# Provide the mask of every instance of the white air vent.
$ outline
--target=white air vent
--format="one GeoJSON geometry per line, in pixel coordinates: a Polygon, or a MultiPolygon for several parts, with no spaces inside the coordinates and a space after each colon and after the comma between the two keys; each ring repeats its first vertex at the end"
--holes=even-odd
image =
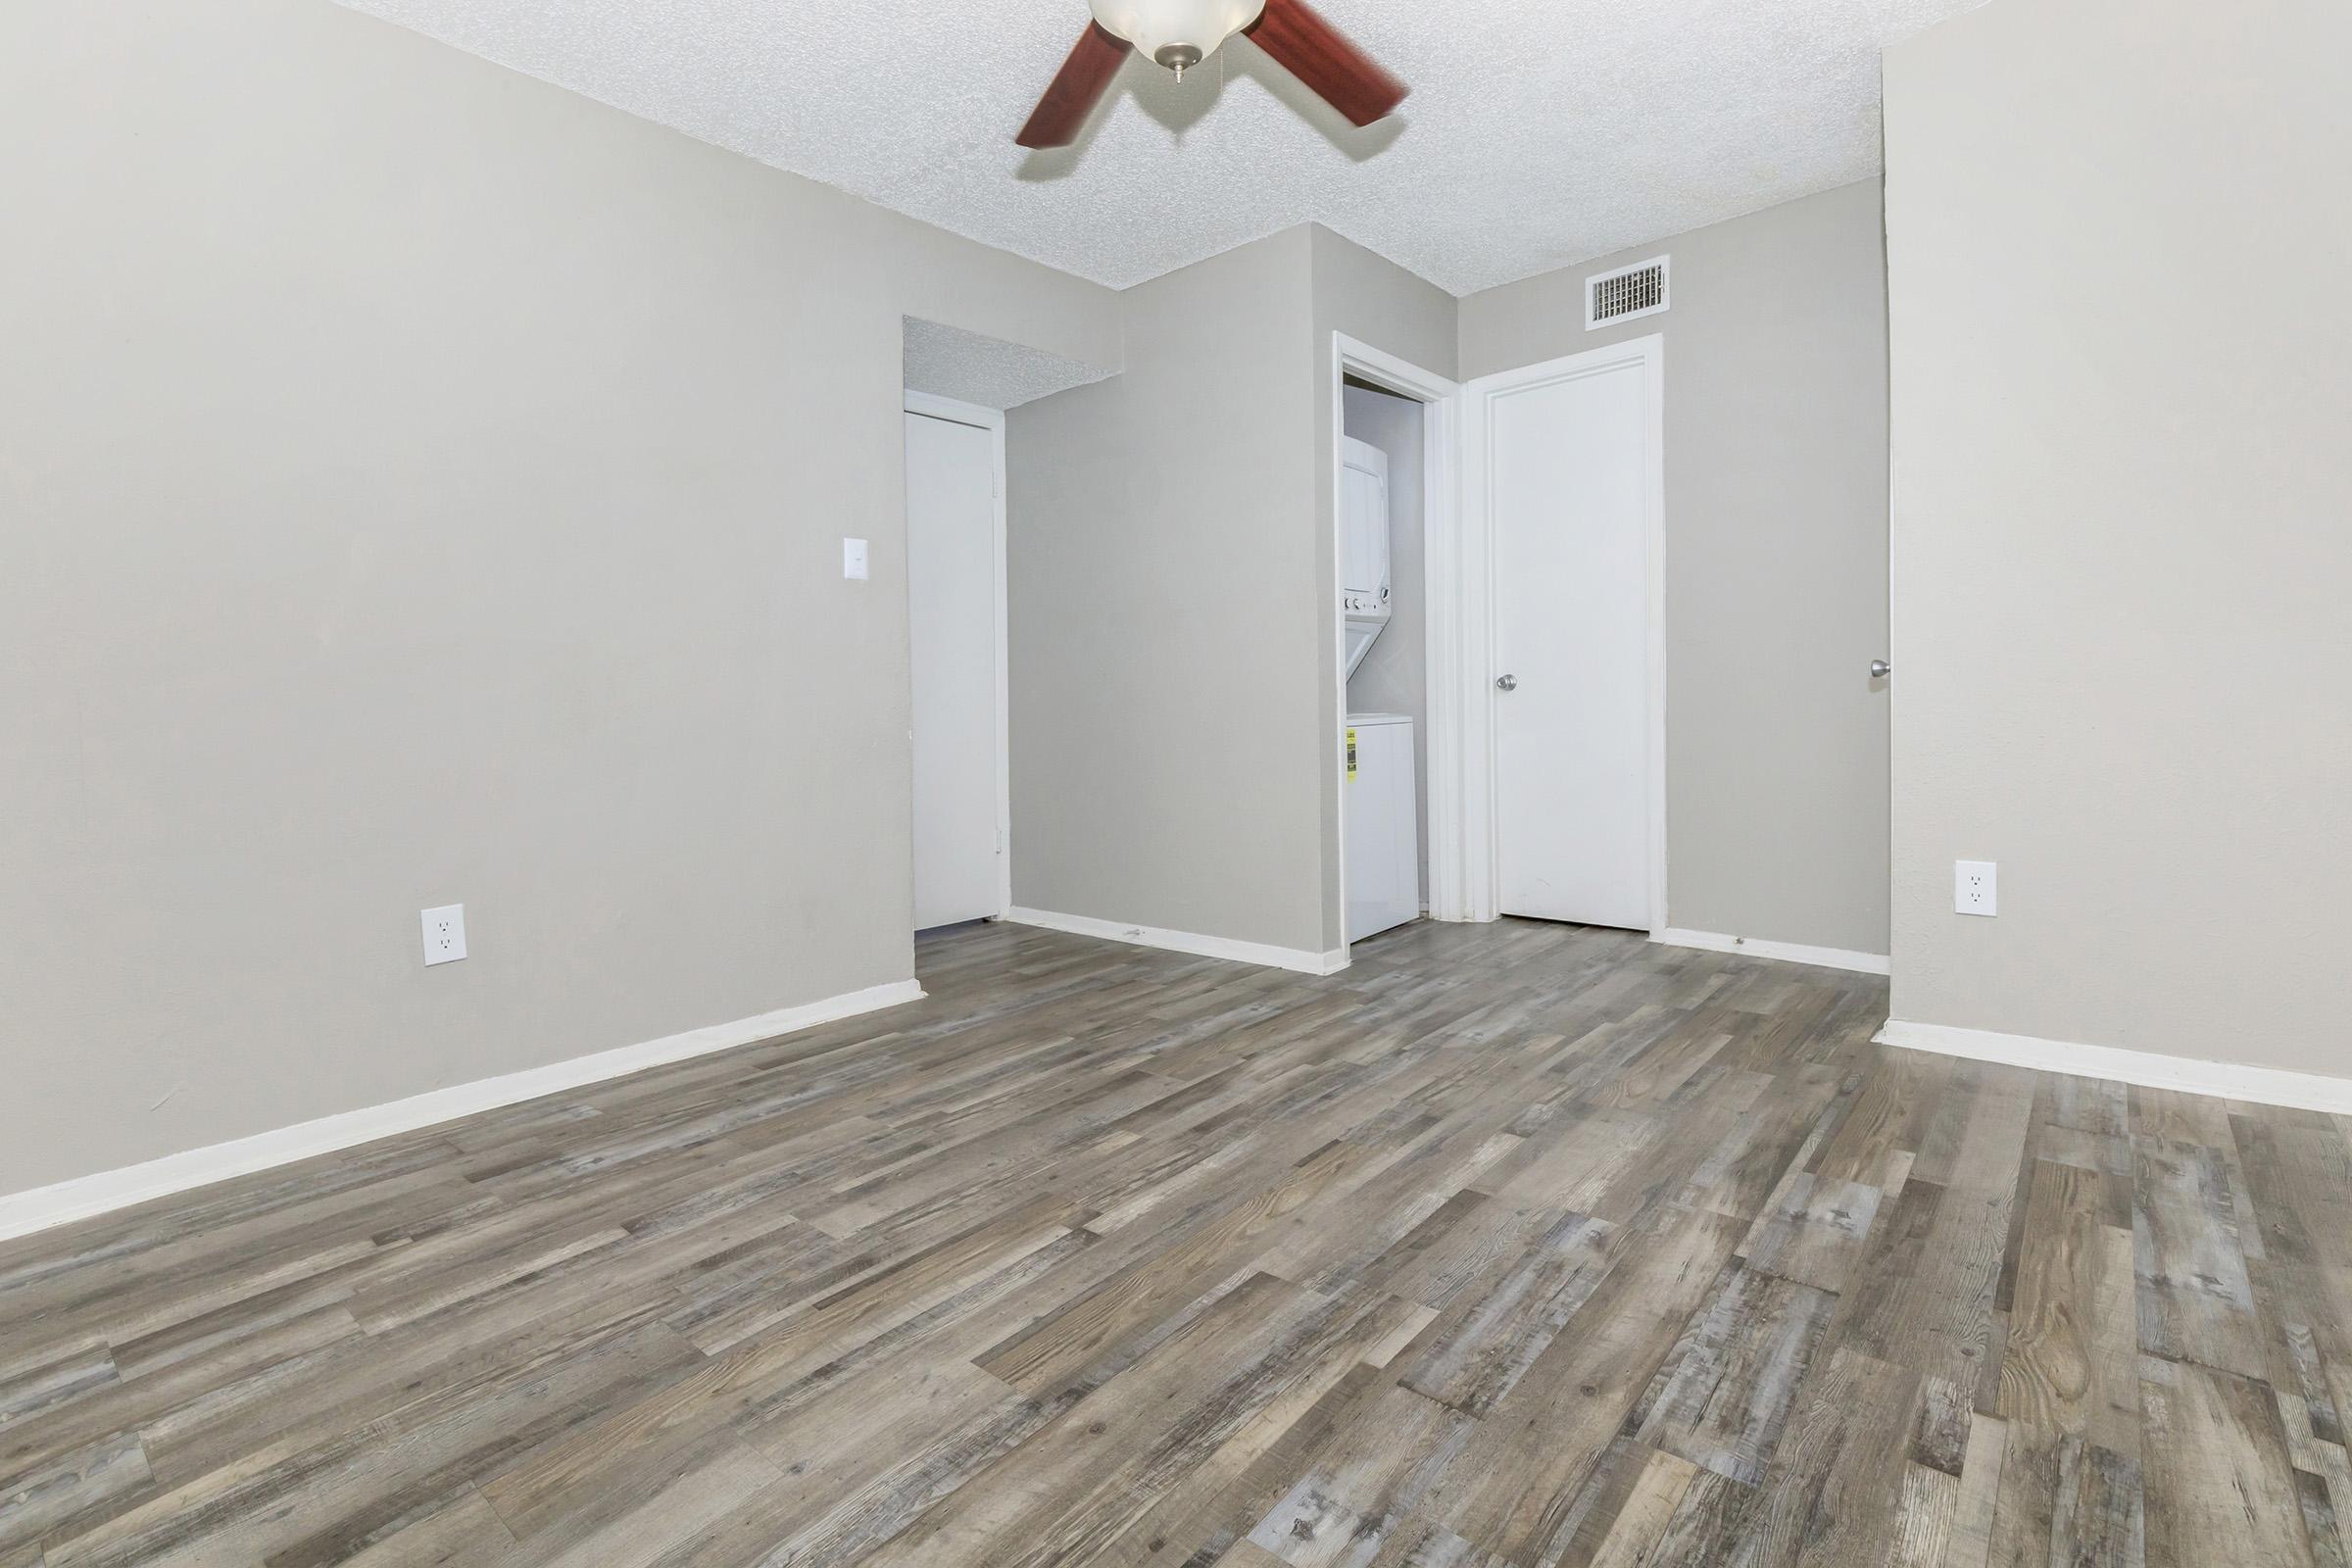
{"type": "Polygon", "coordinates": [[[1669,309],[1669,257],[1661,257],[1587,278],[1588,329],[1664,312],[1669,309]]]}

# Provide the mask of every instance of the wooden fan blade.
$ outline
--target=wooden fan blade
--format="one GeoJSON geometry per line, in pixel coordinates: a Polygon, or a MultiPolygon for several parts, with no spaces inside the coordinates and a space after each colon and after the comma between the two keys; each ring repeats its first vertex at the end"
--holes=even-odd
{"type": "Polygon", "coordinates": [[[1410,90],[1300,0],[1267,0],[1258,21],[1243,31],[1260,48],[1355,125],[1365,126],[1389,115],[1410,90]]]}
{"type": "Polygon", "coordinates": [[[1023,147],[1043,150],[1071,144],[1125,60],[1131,45],[1091,21],[1015,139],[1023,147]]]}

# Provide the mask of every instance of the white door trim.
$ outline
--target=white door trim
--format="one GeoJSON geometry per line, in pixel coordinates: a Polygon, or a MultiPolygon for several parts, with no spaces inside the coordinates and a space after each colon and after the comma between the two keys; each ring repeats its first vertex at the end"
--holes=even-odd
{"type": "Polygon", "coordinates": [[[1428,524],[1431,905],[1436,919],[1488,922],[1498,917],[1494,693],[1495,636],[1494,533],[1491,495],[1491,405],[1496,397],[1639,364],[1645,369],[1645,478],[1649,742],[1649,920],[1652,933],[1668,930],[1667,864],[1663,337],[1651,335],[1474,379],[1462,385],[1460,401],[1460,505],[1428,524]]]}
{"type": "MultiPolygon", "coordinates": [[[[1344,554],[1345,377],[1349,374],[1425,406],[1422,489],[1425,541],[1442,529],[1449,537],[1456,529],[1459,384],[1343,333],[1333,332],[1330,363],[1331,435],[1329,446],[1331,512],[1331,569],[1322,591],[1332,615],[1335,679],[1327,730],[1336,760],[1332,808],[1338,871],[1341,967],[1346,967],[1348,904],[1345,744],[1347,705],[1347,626],[1339,609],[1341,564],[1344,554]]],[[[1432,760],[1430,821],[1434,907],[1435,896],[1439,740],[1435,726],[1439,638],[1426,637],[1432,731],[1427,743],[1432,760]]],[[[1433,616],[1438,604],[1434,559],[1425,563],[1425,617],[1433,616]]]]}
{"type": "Polygon", "coordinates": [[[1003,412],[906,388],[903,393],[903,412],[981,428],[992,435],[993,551],[996,639],[994,680],[996,696],[997,834],[998,858],[996,918],[1002,918],[1012,907],[1009,775],[1009,676],[1007,594],[1005,416],[1003,412]]]}

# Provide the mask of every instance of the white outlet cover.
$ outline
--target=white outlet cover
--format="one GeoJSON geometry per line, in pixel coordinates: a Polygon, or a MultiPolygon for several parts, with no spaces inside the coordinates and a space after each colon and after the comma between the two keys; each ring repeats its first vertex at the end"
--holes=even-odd
{"type": "Polygon", "coordinates": [[[464,906],[453,905],[421,910],[421,923],[424,961],[427,966],[463,959],[467,956],[464,906]]]}
{"type": "Polygon", "coordinates": [[[866,580],[868,576],[868,547],[866,539],[845,538],[843,542],[843,576],[849,580],[866,580]]]}
{"type": "Polygon", "coordinates": [[[1957,914],[1989,917],[1997,915],[1997,866],[1995,862],[1955,860],[1954,879],[1954,909],[1957,914]]]}

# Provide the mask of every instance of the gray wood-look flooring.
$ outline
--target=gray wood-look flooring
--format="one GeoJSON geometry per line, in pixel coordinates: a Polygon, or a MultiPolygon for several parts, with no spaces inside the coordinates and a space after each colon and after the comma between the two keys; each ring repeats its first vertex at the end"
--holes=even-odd
{"type": "Polygon", "coordinates": [[[1411,926],[1363,947],[1350,972],[1322,980],[1006,927],[968,928],[921,946],[928,1002],[434,1129],[0,1247],[0,1568],[155,1564],[914,1565],[1088,1563],[1384,1568],[1558,1564],[2345,1565],[2352,1506],[2352,1144],[2339,1120],[1878,1049],[1883,981],[1652,946],[1626,935],[1507,921],[1496,927],[1411,926]]]}

